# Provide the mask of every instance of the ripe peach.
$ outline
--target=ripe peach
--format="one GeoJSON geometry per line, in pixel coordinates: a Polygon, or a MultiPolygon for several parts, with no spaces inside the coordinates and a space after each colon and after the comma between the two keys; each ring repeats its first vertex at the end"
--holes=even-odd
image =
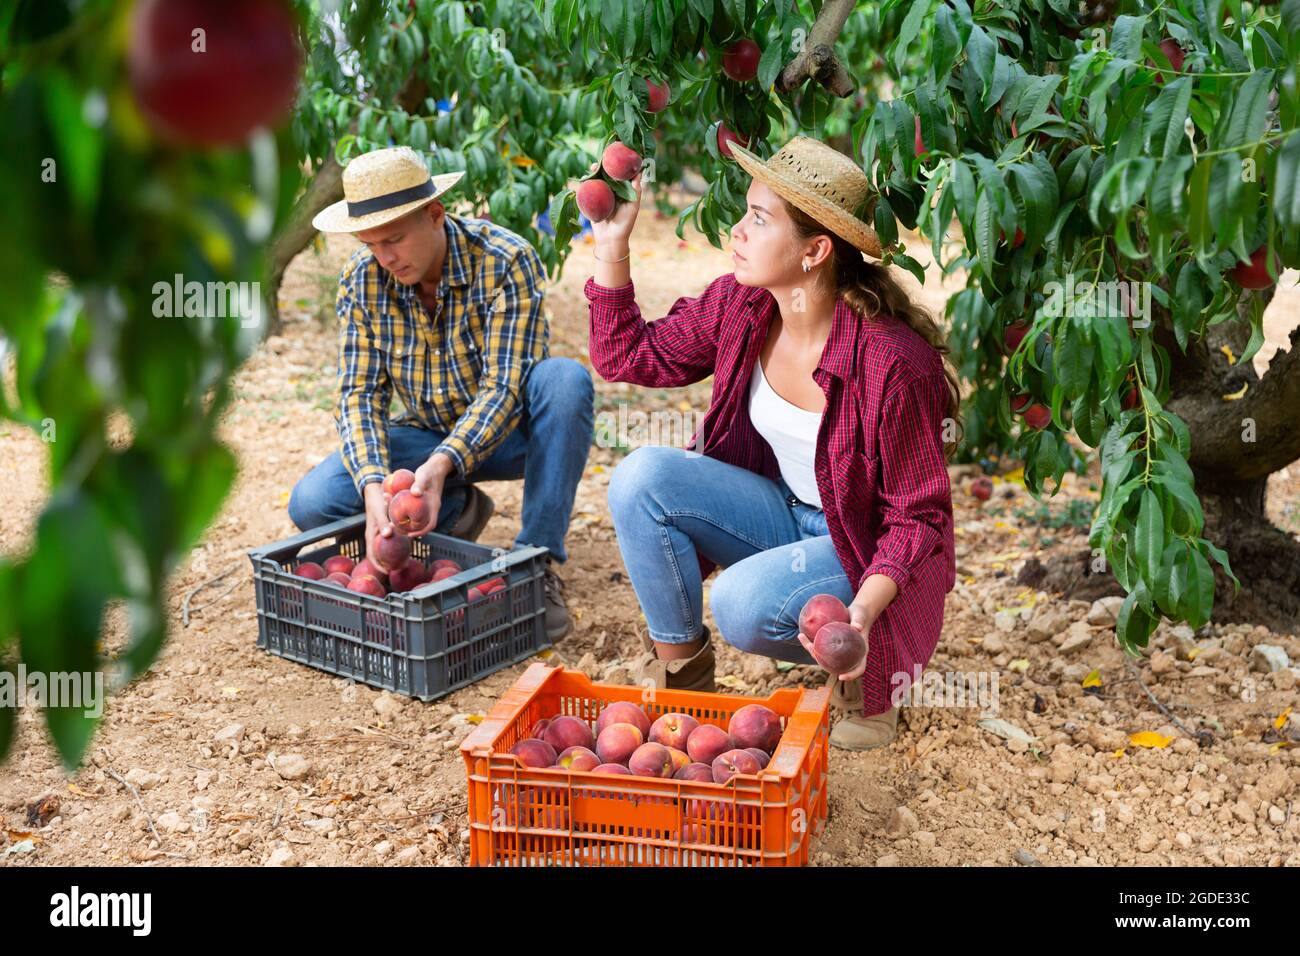
{"type": "Polygon", "coordinates": [[[385,478],[382,485],[383,491],[395,497],[399,492],[408,490],[413,486],[415,479],[415,473],[408,469],[398,469],[385,478]]]}
{"type": "Polygon", "coordinates": [[[672,777],[674,770],[672,758],[667,749],[660,744],[652,743],[644,743],[633,752],[628,761],[629,770],[635,775],[662,778],[668,778],[672,777]]]}
{"type": "Polygon", "coordinates": [[[415,495],[408,491],[399,491],[388,504],[388,516],[398,530],[407,535],[419,535],[430,525],[432,517],[428,497],[415,495]]]}
{"type": "Polygon", "coordinates": [[[573,746],[565,749],[557,757],[556,766],[575,771],[588,771],[593,770],[601,764],[599,757],[590,748],[579,746],[573,746]]]}
{"type": "Polygon", "coordinates": [[[355,571],[356,564],[351,558],[344,555],[334,555],[327,559],[323,563],[323,569],[327,574],[340,573],[351,575],[355,571]]]}
{"type": "Polygon", "coordinates": [[[644,737],[638,727],[624,722],[607,725],[599,734],[596,741],[595,750],[603,763],[627,763],[632,755],[644,742],[644,737]]]}
{"type": "Polygon", "coordinates": [[[770,761],[770,755],[766,752],[758,748],[745,748],[745,752],[749,753],[758,761],[760,770],[766,767],[770,761]]]}
{"type": "Polygon", "coordinates": [[[590,749],[596,745],[591,729],[585,722],[574,716],[564,715],[552,719],[542,739],[560,751],[577,746],[590,749]]]}
{"type": "MultiPolygon", "coordinates": [[[[1268,267],[1269,249],[1266,244],[1253,251],[1249,263],[1239,263],[1226,274],[1242,288],[1256,290],[1269,288],[1276,283],[1276,279],[1269,275],[1268,267]]],[[[1273,270],[1280,276],[1282,269],[1280,257],[1275,253],[1272,257],[1273,270]]]]}
{"type": "Polygon", "coordinates": [[[256,128],[280,126],[289,119],[297,96],[303,57],[294,5],[280,0],[232,0],[217,5],[204,0],[146,0],[133,4],[125,46],[127,73],[136,104],[150,126],[168,139],[201,146],[243,146],[256,128]],[[196,29],[203,30],[204,46],[198,55],[192,47],[196,29]]]}
{"type": "Polygon", "coordinates": [[[646,83],[648,94],[648,103],[647,112],[656,113],[662,111],[668,103],[670,96],[670,89],[668,83],[657,84],[646,78],[646,83]]]}
{"type": "Polygon", "coordinates": [[[453,576],[459,572],[459,569],[447,567],[443,567],[434,571],[430,578],[431,581],[440,581],[453,576]]]}
{"type": "Polygon", "coordinates": [[[917,159],[924,162],[928,157],[928,151],[925,146],[922,135],[920,118],[917,114],[914,118],[914,151],[917,159]]]}
{"type": "Polygon", "coordinates": [[[810,598],[805,604],[799,616],[799,631],[810,640],[813,640],[822,626],[832,621],[849,622],[851,618],[846,607],[837,596],[829,594],[818,594],[810,598]]]}
{"type": "Polygon", "coordinates": [[[684,749],[690,734],[699,727],[699,722],[694,718],[684,713],[669,713],[661,716],[651,725],[648,739],[671,748],[684,749]]]}
{"type": "Polygon", "coordinates": [[[472,603],[481,600],[484,596],[482,592],[476,587],[471,587],[467,593],[467,600],[472,603]]]}
{"type": "Polygon", "coordinates": [[[335,584],[345,588],[349,586],[351,580],[349,576],[341,572],[330,573],[324,580],[327,582],[335,584]]]}
{"type": "Polygon", "coordinates": [[[557,756],[553,747],[545,741],[531,738],[518,742],[511,748],[510,753],[517,756],[527,767],[549,767],[554,764],[557,756]]]}
{"type": "Polygon", "coordinates": [[[480,583],[477,586],[485,595],[506,589],[506,583],[504,579],[500,577],[496,577],[480,583]]]}
{"type": "Polygon", "coordinates": [[[752,39],[744,38],[730,45],[722,57],[722,69],[729,78],[738,82],[746,82],[755,78],[762,55],[759,47],[752,39]]]}
{"type": "Polygon", "coordinates": [[[391,573],[391,569],[399,567],[410,557],[410,539],[401,534],[395,533],[387,536],[376,534],[372,541],[372,552],[374,556],[374,561],[380,565],[381,570],[385,570],[391,573]]]}
{"type": "Polygon", "coordinates": [[[713,760],[722,753],[734,748],[736,745],[727,731],[713,724],[702,724],[687,738],[687,751],[692,761],[711,765],[713,760]]]}
{"type": "Polygon", "coordinates": [[[386,592],[384,585],[375,578],[369,575],[353,576],[347,586],[349,590],[379,597],[385,596],[386,592]]]}
{"type": "Polygon", "coordinates": [[[1125,393],[1122,399],[1122,409],[1129,410],[1138,407],[1140,396],[1137,387],[1135,387],[1129,389],[1125,393]]]}
{"type": "Polygon", "coordinates": [[[821,627],[814,641],[813,655],[832,675],[848,672],[860,664],[866,652],[866,642],[860,631],[849,624],[838,622],[832,622],[821,627]]]}
{"type": "Polygon", "coordinates": [[[1047,406],[1040,404],[1032,404],[1024,411],[1024,421],[1030,427],[1036,429],[1043,429],[1052,421],[1051,411],[1047,406]]]}
{"type": "Polygon", "coordinates": [[[1008,355],[1016,352],[1029,330],[1029,325],[1021,320],[1008,325],[1004,330],[1004,342],[1008,355]]]}
{"type": "Polygon", "coordinates": [[[458,563],[452,560],[443,558],[435,560],[430,566],[431,570],[436,571],[449,568],[458,573],[463,569],[458,563]]]}
{"type": "Polygon", "coordinates": [[[387,577],[385,572],[367,558],[363,558],[351,571],[351,576],[369,575],[379,580],[383,583],[387,577]]]}
{"type": "Polygon", "coordinates": [[[602,167],[604,171],[611,179],[620,180],[632,180],[641,169],[642,159],[640,155],[622,143],[616,141],[609,144],[605,149],[602,156],[602,167]]]}
{"type": "MultiPolygon", "coordinates": [[[[1169,61],[1172,69],[1176,72],[1181,72],[1185,58],[1185,54],[1178,41],[1169,36],[1159,42],[1159,48],[1169,61]]],[[[1163,75],[1159,75],[1158,79],[1163,82],[1163,75]]]]}
{"type": "Polygon", "coordinates": [[[529,738],[544,739],[545,730],[550,725],[550,719],[542,718],[534,724],[528,735],[529,738]]]}
{"type": "Polygon", "coordinates": [[[691,762],[690,757],[683,751],[674,747],[668,746],[667,748],[672,759],[674,773],[678,770],[690,764],[691,762]]]}
{"type": "Polygon", "coordinates": [[[298,576],[309,579],[316,580],[322,580],[327,576],[327,572],[318,564],[314,562],[305,562],[298,565],[294,573],[298,576]]]}
{"type": "Polygon", "coordinates": [[[1032,401],[1032,396],[1028,393],[1022,393],[1011,397],[1010,402],[1011,411],[1019,413],[1023,411],[1032,401]]]}
{"type": "Polygon", "coordinates": [[[593,773],[616,775],[631,775],[631,771],[627,767],[622,764],[616,763],[603,763],[592,769],[593,773]]]}
{"type": "Polygon", "coordinates": [[[757,774],[760,768],[757,759],[745,750],[733,749],[718,756],[712,763],[712,775],[715,783],[725,784],[736,774],[757,774]]]}
{"type": "Polygon", "coordinates": [[[782,732],[779,716],[768,707],[758,704],[750,704],[742,707],[733,714],[729,722],[728,731],[735,743],[736,748],[756,747],[770,753],[774,750],[782,732]]]}
{"type": "Polygon", "coordinates": [[[615,196],[608,184],[598,179],[583,181],[578,187],[576,193],[577,204],[583,215],[593,222],[601,222],[611,217],[615,208],[615,196]]]}
{"type": "Polygon", "coordinates": [[[423,563],[417,559],[411,558],[399,568],[393,571],[389,578],[392,591],[396,593],[408,592],[422,585],[428,581],[427,569],[423,563]]]}
{"type": "Polygon", "coordinates": [[[988,501],[992,495],[993,487],[991,479],[982,476],[975,479],[970,486],[970,491],[972,496],[981,501],[988,501]]]}
{"type": "Polygon", "coordinates": [[[674,772],[674,779],[699,782],[713,782],[712,768],[708,763],[692,762],[674,772]]]}
{"type": "Polygon", "coordinates": [[[733,154],[729,145],[734,142],[744,147],[748,147],[748,137],[741,137],[724,122],[719,125],[716,134],[717,146],[721,156],[725,158],[731,158],[733,154]]]}
{"type": "Polygon", "coordinates": [[[609,705],[602,710],[598,717],[596,725],[597,736],[609,725],[617,723],[628,723],[638,728],[644,738],[648,738],[652,725],[650,719],[638,705],[625,701],[619,701],[609,705]]]}

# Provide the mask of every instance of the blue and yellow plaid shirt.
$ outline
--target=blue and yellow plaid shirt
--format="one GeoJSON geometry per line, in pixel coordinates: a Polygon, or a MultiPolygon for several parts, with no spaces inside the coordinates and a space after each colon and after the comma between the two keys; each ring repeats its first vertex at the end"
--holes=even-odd
{"type": "Polygon", "coordinates": [[[430,316],[413,286],[401,284],[363,247],[352,256],[342,270],[336,306],[341,323],[338,405],[334,415],[342,442],[342,459],[357,488],[389,474],[389,412],[394,392],[406,411],[391,422],[417,425],[446,435],[436,449],[452,458],[461,476],[474,472],[518,424],[523,410],[523,384],[533,365],[548,356],[549,327],[543,311],[546,274],[536,250],[520,236],[486,220],[461,217],[445,214],[448,249],[439,290],[438,314],[430,316]]]}

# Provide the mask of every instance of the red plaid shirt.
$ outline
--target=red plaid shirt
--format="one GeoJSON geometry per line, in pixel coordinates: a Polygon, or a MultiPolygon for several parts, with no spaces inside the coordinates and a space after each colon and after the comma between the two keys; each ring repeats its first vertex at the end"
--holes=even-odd
{"type": "MultiPolygon", "coordinates": [[[[944,595],[956,582],[950,481],[943,452],[943,426],[949,395],[941,357],[918,333],[898,319],[880,314],[864,322],[840,298],[822,357],[813,375],[827,399],[816,447],[814,470],[830,534],[842,567],[856,588],[871,574],[884,574],[897,582],[899,595],[877,622],[881,631],[895,630],[892,650],[873,639],[865,685],[867,714],[889,707],[884,697],[893,674],[927,662],[941,627],[944,595]]],[[[618,289],[603,288],[590,277],[583,290],[590,303],[590,355],[593,366],[605,379],[652,387],[683,386],[714,375],[711,403],[689,448],[776,480],[780,475],[775,456],[749,420],[748,384],[776,310],[776,299],[764,288],[742,286],[731,273],[714,280],[699,297],[679,297],[666,316],[652,323],[643,322],[631,282],[618,289]]],[[[705,574],[713,566],[701,557],[705,574]]]]}

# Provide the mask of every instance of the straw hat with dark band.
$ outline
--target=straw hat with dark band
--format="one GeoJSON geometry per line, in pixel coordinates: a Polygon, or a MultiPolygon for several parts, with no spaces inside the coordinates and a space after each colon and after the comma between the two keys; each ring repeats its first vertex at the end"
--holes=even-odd
{"type": "Polygon", "coordinates": [[[394,147],[372,151],[355,157],[342,172],[342,184],[345,198],[318,213],[311,222],[321,232],[355,233],[386,224],[431,202],[458,182],[465,174],[460,171],[431,177],[420,155],[409,147],[394,147]]]}
{"type": "Polygon", "coordinates": [[[871,257],[881,258],[882,250],[878,236],[872,227],[859,218],[858,211],[864,209],[872,190],[868,178],[860,167],[838,150],[811,138],[797,136],[784,145],[767,161],[760,160],[754,153],[734,142],[729,145],[734,158],[751,176],[762,181],[775,192],[813,218],[830,231],[842,237],[871,257]]]}

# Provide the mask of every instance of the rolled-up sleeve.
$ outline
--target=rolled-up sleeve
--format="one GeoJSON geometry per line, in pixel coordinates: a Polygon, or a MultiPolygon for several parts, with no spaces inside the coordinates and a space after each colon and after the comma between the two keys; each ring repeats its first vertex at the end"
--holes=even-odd
{"type": "Polygon", "coordinates": [[[737,285],[731,274],[714,279],[700,296],[678,298],[664,317],[652,322],[645,322],[636,302],[633,283],[617,288],[601,287],[591,276],[583,291],[590,303],[589,351],[593,368],[608,381],[622,381],[648,387],[676,387],[700,381],[714,372],[719,324],[730,304],[737,285]]]}
{"type": "Polygon", "coordinates": [[[499,289],[484,329],[482,370],[474,399],[436,450],[449,456],[462,476],[474,471],[518,425],[523,413],[522,385],[531,367],[546,356],[547,325],[543,307],[546,284],[544,268],[536,252],[528,248],[515,257],[499,283],[499,289]]]}
{"type": "Polygon", "coordinates": [[[901,593],[911,582],[919,565],[942,547],[952,525],[951,483],[943,450],[949,391],[943,372],[930,375],[916,376],[897,385],[883,402],[879,426],[879,469],[876,498],[880,516],[876,550],[862,578],[881,573],[895,581],[901,593]]]}
{"type": "Polygon", "coordinates": [[[340,320],[339,400],[335,418],[341,441],[343,462],[359,492],[369,481],[382,480],[388,472],[388,415],[392,391],[384,356],[367,312],[358,304],[353,279],[350,275],[341,284],[335,306],[340,320]]]}

